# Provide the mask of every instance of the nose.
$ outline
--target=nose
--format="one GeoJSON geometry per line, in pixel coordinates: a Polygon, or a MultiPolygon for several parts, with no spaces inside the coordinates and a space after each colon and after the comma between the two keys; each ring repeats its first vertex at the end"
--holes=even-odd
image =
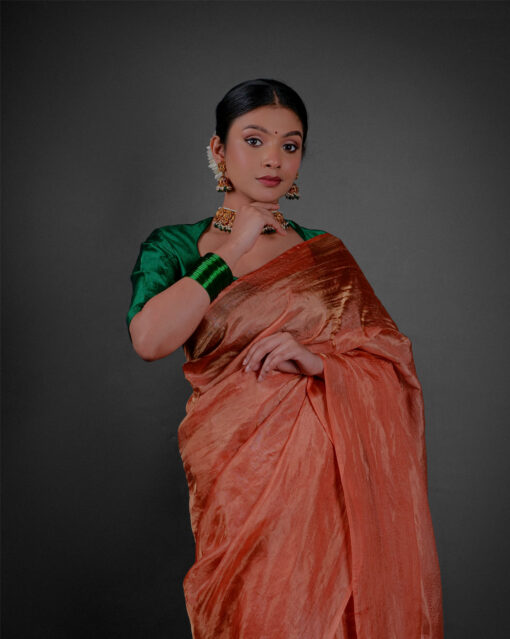
{"type": "Polygon", "coordinates": [[[266,147],[267,151],[264,158],[264,166],[269,167],[276,168],[280,168],[280,154],[278,148],[272,148],[266,147]]]}

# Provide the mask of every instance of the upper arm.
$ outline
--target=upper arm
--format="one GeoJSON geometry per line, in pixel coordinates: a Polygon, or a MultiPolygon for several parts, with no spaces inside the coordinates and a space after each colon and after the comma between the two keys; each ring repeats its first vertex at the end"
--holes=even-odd
{"type": "Polygon", "coordinates": [[[135,315],[141,310],[148,300],[164,290],[181,278],[181,271],[178,260],[172,248],[171,244],[160,229],[155,229],[141,245],[137,260],[131,274],[132,290],[132,297],[126,320],[128,326],[135,315]]]}

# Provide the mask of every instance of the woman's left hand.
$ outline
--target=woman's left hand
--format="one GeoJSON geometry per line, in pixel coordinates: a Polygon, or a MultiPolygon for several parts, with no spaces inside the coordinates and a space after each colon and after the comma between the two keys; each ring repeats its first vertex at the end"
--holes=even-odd
{"type": "Polygon", "coordinates": [[[244,371],[256,371],[260,368],[257,381],[262,381],[271,370],[278,370],[282,372],[299,373],[307,375],[321,375],[323,371],[323,361],[321,357],[311,352],[304,346],[296,341],[289,332],[280,331],[261,339],[249,348],[243,360],[244,371]]]}

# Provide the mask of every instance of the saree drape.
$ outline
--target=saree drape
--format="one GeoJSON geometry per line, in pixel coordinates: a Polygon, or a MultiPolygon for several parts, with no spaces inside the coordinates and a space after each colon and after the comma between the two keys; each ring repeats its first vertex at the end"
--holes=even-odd
{"type": "Polygon", "coordinates": [[[428,501],[423,399],[408,338],[401,334],[342,241],[327,232],[290,248],[264,266],[234,281],[213,301],[197,329],[184,346],[187,361],[182,368],[193,389],[177,437],[189,489],[190,520],[196,546],[195,561],[183,580],[184,596],[194,639],[439,639],[443,637],[441,579],[428,501]],[[311,351],[325,353],[323,377],[275,371],[259,383],[255,371],[243,372],[242,360],[250,345],[276,331],[287,331],[311,351]]]}

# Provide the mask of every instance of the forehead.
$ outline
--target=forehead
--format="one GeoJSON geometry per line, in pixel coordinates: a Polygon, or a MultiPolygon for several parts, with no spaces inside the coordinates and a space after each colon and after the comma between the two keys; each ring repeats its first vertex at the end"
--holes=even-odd
{"type": "Polygon", "coordinates": [[[277,105],[266,105],[254,109],[240,116],[233,121],[232,126],[240,130],[251,124],[255,124],[264,127],[273,133],[276,131],[282,134],[291,130],[296,130],[303,131],[302,123],[296,113],[290,109],[277,105]]]}

